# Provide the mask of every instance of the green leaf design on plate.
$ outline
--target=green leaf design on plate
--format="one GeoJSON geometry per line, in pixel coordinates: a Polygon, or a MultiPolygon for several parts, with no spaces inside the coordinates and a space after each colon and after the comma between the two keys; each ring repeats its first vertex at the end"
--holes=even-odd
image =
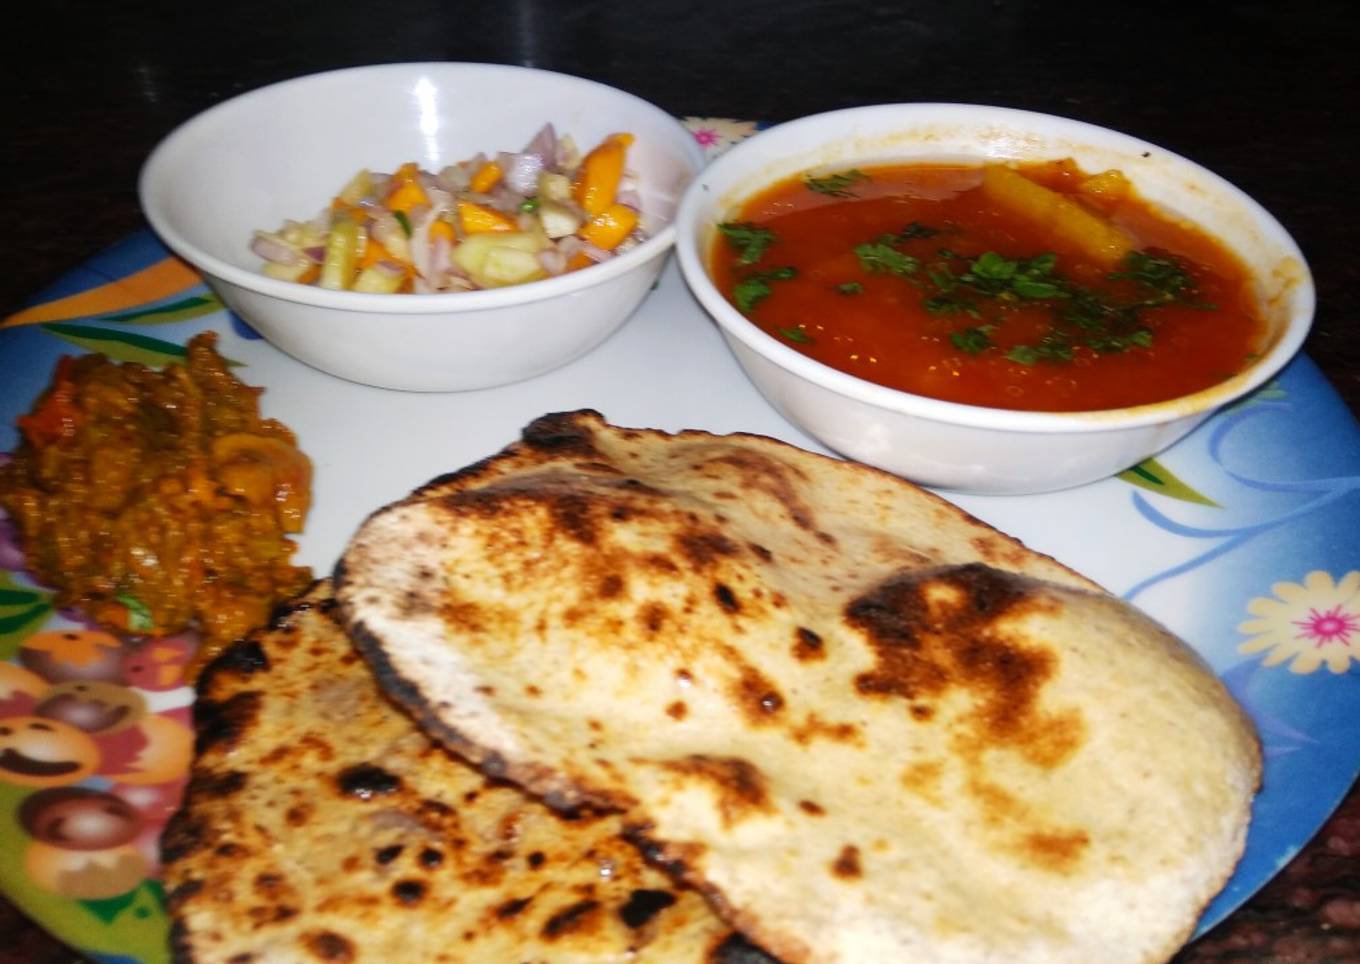
{"type": "Polygon", "coordinates": [[[47,331],[66,341],[90,351],[101,353],[117,361],[136,362],[156,367],[185,362],[186,352],[185,346],[135,333],[88,325],[61,323],[48,323],[41,326],[47,331]]]}
{"type": "Polygon", "coordinates": [[[52,612],[51,594],[44,591],[18,586],[8,572],[0,572],[0,659],[10,660],[18,650],[23,640],[39,628],[52,612]]]}
{"type": "Polygon", "coordinates": [[[160,964],[169,960],[168,921],[164,907],[164,891],[159,881],[147,879],[128,893],[101,900],[80,900],[76,903],[107,925],[103,930],[90,932],[80,943],[90,950],[106,953],[113,951],[131,957],[142,964],[160,964]]]}
{"type": "Polygon", "coordinates": [[[1120,473],[1117,477],[1136,486],[1179,500],[1217,508],[1220,504],[1199,492],[1184,482],[1155,458],[1150,458],[1120,473]]]}
{"type": "Polygon", "coordinates": [[[106,923],[110,923],[126,911],[130,911],[137,918],[144,919],[163,909],[163,890],[158,881],[145,880],[138,886],[123,894],[103,899],[83,899],[78,902],[106,923]]]}
{"type": "Polygon", "coordinates": [[[209,292],[205,294],[191,296],[165,305],[102,317],[102,321],[124,324],[150,325],[171,323],[199,317],[223,309],[224,305],[213,293],[209,292]]]}

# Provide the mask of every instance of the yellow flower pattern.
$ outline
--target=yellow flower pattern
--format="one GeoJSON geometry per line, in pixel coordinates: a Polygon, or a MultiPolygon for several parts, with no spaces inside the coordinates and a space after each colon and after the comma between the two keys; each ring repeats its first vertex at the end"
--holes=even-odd
{"type": "Polygon", "coordinates": [[[1254,597],[1246,608],[1254,618],[1239,624],[1238,631],[1251,637],[1238,647],[1243,654],[1268,653],[1262,665],[1273,666],[1289,661],[1288,670],[1298,674],[1311,674],[1324,665],[1334,674],[1346,673],[1353,660],[1360,662],[1360,571],[1351,571],[1338,581],[1327,572],[1316,570],[1307,574],[1301,583],[1279,581],[1271,587],[1272,597],[1254,597]]]}

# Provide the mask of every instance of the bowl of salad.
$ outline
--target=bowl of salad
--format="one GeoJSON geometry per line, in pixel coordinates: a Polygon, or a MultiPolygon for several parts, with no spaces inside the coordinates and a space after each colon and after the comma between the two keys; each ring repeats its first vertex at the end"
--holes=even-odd
{"type": "Polygon", "coordinates": [[[199,270],[223,301],[274,345],[307,364],[351,381],[412,392],[473,390],[519,381],[565,365],[601,343],[624,323],[652,287],[674,242],[673,220],[681,194],[703,164],[700,149],[678,120],[636,96],[586,79],[532,68],[469,63],[413,63],[348,68],[289,80],[234,97],[187,121],[157,146],[143,168],[138,189],[148,221],[167,246],[199,270]]]}

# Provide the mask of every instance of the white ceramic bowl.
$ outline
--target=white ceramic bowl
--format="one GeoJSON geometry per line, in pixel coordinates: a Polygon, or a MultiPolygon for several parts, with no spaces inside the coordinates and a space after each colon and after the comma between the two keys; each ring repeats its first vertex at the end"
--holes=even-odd
{"type": "Polygon", "coordinates": [[[1296,353],[1313,320],[1314,290],[1309,270],[1295,242],[1270,214],[1231,184],[1181,156],[1115,131],[1049,115],[987,106],[922,103],[855,108],[807,117],[761,132],[711,163],[688,189],[677,218],[677,254],[686,281],[719,326],[743,368],[766,398],[788,419],[837,452],[931,486],[976,493],[1017,494],[1056,490],[1113,475],[1173,444],[1221,406],[1265,383],[1296,353]],[[1253,272],[1270,329],[1268,347],[1250,368],[1207,390],[1165,402],[1123,409],[1073,413],[1045,413],[1004,410],[940,401],[873,384],[819,363],[760,330],[730,304],[710,280],[706,263],[719,221],[730,219],[742,202],[764,187],[811,168],[921,161],[1033,161],[1071,157],[1086,171],[1123,170],[1142,197],[1192,220],[1226,243],[1253,272]]]}
{"type": "Polygon", "coordinates": [[[199,270],[224,302],[279,348],[317,368],[354,381],[396,389],[431,391],[475,389],[522,380],[563,365],[596,346],[618,328],[649,292],[674,240],[673,218],[681,193],[702,164],[702,151],[678,120],[631,94],[585,79],[530,68],[468,63],[417,63],[351,68],[284,81],[228,100],[187,121],[157,146],[142,171],[139,188],[144,213],[165,244],[199,270]],[[548,120],[585,150],[612,131],[636,134],[628,159],[639,178],[647,241],[607,262],[567,275],[502,289],[442,294],[371,294],[330,290],[267,278],[249,247],[254,229],[273,230],[286,219],[306,220],[322,209],[360,167],[386,172],[409,160],[433,171],[481,152],[518,151],[548,120]]]}

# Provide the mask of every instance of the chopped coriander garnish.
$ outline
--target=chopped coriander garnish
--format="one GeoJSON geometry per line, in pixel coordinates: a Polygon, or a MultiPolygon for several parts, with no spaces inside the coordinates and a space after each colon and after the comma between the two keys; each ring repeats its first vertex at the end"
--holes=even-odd
{"type": "Polygon", "coordinates": [[[526,197],[518,206],[518,211],[522,213],[531,213],[537,210],[541,204],[540,198],[536,196],[526,197]]]}
{"type": "Polygon", "coordinates": [[[738,263],[745,265],[753,264],[760,260],[767,248],[778,239],[775,233],[768,228],[748,222],[725,222],[718,225],[720,231],[739,252],[738,263]]]}
{"type": "Polygon", "coordinates": [[[413,237],[413,229],[408,216],[404,211],[398,210],[393,212],[394,216],[407,238],[413,237]]]}
{"type": "Polygon", "coordinates": [[[791,279],[797,276],[797,270],[790,265],[765,271],[754,273],[741,280],[734,286],[733,297],[739,309],[748,314],[754,307],[773,293],[770,282],[791,279]]]}
{"type": "Polygon", "coordinates": [[[861,180],[868,181],[870,176],[857,169],[851,169],[844,172],[818,177],[809,176],[804,179],[804,183],[810,190],[833,197],[847,198],[857,196],[854,192],[849,190],[852,185],[861,180]]]}
{"type": "Polygon", "coordinates": [[[1017,345],[1007,351],[1006,356],[1009,360],[1022,364],[1029,365],[1042,361],[1057,362],[1069,361],[1073,355],[1072,345],[1059,333],[1051,332],[1036,345],[1017,345]]]}
{"type": "Polygon", "coordinates": [[[1195,282],[1181,264],[1173,259],[1156,257],[1140,251],[1134,251],[1126,255],[1122,265],[1125,270],[1107,275],[1110,280],[1135,280],[1151,290],[1156,294],[1155,301],[1164,303],[1183,299],[1183,295],[1196,289],[1195,282]]]}
{"type": "Polygon", "coordinates": [[[926,299],[922,304],[931,315],[943,316],[962,313],[976,319],[982,316],[975,304],[966,298],[950,294],[940,294],[926,299]]]}
{"type": "Polygon", "coordinates": [[[919,259],[898,251],[881,238],[878,242],[855,245],[854,252],[862,268],[870,274],[891,274],[901,277],[906,277],[916,272],[919,267],[919,259]]]}
{"type": "Polygon", "coordinates": [[[793,327],[791,328],[781,328],[777,329],[780,334],[790,341],[804,344],[813,342],[813,339],[801,328],[793,327]]]}
{"type": "Polygon", "coordinates": [[[969,354],[978,354],[991,346],[990,333],[995,330],[996,325],[981,325],[950,333],[950,338],[952,345],[969,354]]]}
{"type": "Polygon", "coordinates": [[[904,230],[898,233],[897,238],[902,241],[929,238],[936,236],[940,233],[940,229],[925,225],[917,221],[912,221],[904,230]]]}
{"type": "Polygon", "coordinates": [[[863,285],[859,282],[847,282],[834,286],[837,293],[848,296],[862,294],[864,290],[863,285]]]}

